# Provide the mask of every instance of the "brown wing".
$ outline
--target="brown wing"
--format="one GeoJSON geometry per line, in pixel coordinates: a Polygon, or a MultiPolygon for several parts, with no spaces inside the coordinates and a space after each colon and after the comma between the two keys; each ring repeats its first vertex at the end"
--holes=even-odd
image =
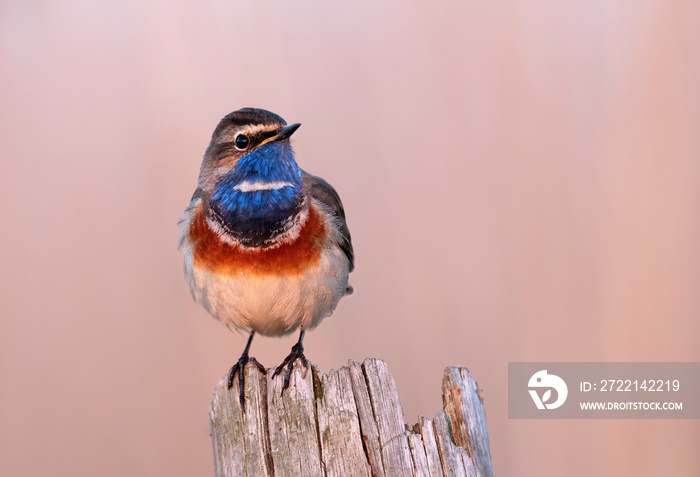
{"type": "Polygon", "coordinates": [[[180,249],[184,246],[187,233],[187,225],[190,219],[196,200],[202,197],[202,191],[198,186],[183,214],[178,221],[178,225],[181,231],[178,249],[180,249]]]}
{"type": "Polygon", "coordinates": [[[350,233],[348,228],[342,203],[338,194],[333,187],[321,178],[302,171],[302,179],[305,187],[312,197],[325,205],[335,214],[339,228],[340,238],[339,244],[349,261],[349,271],[353,271],[354,267],[354,255],[350,233]]]}
{"type": "Polygon", "coordinates": [[[202,193],[202,189],[199,187],[197,187],[191,199],[191,201],[192,201],[201,197],[202,193]]]}

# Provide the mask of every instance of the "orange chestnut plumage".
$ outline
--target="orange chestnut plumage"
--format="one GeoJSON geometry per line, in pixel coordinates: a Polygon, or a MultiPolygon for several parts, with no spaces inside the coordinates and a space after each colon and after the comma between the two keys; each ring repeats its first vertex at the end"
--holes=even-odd
{"type": "Polygon", "coordinates": [[[217,274],[233,275],[237,274],[260,275],[300,275],[309,268],[317,265],[321,258],[323,240],[326,235],[325,225],[320,218],[315,206],[310,206],[308,219],[302,227],[296,240],[282,243],[278,246],[256,249],[245,248],[225,241],[209,227],[200,204],[194,212],[188,234],[188,238],[193,249],[194,266],[207,269],[217,274]]]}

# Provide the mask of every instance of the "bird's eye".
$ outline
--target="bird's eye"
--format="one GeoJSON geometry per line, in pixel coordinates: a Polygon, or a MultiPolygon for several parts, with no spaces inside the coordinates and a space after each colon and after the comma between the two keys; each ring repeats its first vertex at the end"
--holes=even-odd
{"type": "Polygon", "coordinates": [[[243,134],[239,134],[235,139],[235,145],[239,150],[243,150],[247,148],[249,144],[249,140],[247,136],[243,134]]]}

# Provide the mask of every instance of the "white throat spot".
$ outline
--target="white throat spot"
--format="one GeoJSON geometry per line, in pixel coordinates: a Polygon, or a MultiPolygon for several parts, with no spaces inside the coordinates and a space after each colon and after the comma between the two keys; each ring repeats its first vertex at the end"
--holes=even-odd
{"type": "Polygon", "coordinates": [[[290,186],[295,186],[292,183],[284,181],[262,182],[250,182],[246,180],[234,186],[234,190],[245,192],[251,192],[267,190],[278,190],[290,186]]]}

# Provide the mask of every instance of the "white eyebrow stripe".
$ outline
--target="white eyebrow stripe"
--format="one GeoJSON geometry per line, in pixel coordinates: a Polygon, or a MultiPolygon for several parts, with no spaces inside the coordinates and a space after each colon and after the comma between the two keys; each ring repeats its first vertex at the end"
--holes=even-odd
{"type": "Polygon", "coordinates": [[[240,129],[240,132],[245,134],[252,135],[261,132],[276,132],[284,126],[280,124],[274,124],[272,125],[267,124],[263,125],[247,125],[240,129]]]}
{"type": "Polygon", "coordinates": [[[294,184],[287,182],[280,181],[266,182],[255,182],[243,181],[235,186],[234,189],[243,192],[250,192],[266,190],[278,190],[290,186],[294,186],[294,184]]]}

